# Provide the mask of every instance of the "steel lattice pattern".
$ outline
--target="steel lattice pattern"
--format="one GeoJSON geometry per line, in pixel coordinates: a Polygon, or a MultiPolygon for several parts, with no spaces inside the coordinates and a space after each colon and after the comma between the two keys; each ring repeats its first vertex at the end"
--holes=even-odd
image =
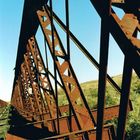
{"type": "Polygon", "coordinates": [[[135,70],[136,74],[140,77],[140,41],[137,37],[137,33],[140,29],[140,25],[139,22],[140,18],[139,14],[140,2],[128,0],[90,0],[93,6],[101,18],[101,27],[100,50],[100,59],[99,64],[95,59],[72,33],[69,28],[69,4],[68,0],[65,1],[66,11],[66,24],[63,23],[53,10],[52,0],[25,0],[18,50],[15,72],[15,76],[11,101],[11,105],[13,106],[11,124],[12,124],[9,132],[7,135],[7,139],[57,139],[83,140],[123,140],[125,137],[125,128],[127,113],[132,110],[131,102],[129,99],[130,86],[131,82],[132,70],[135,70]],[[90,62],[99,70],[98,103],[96,110],[91,110],[85,97],[70,60],[70,38],[90,62]],[[117,43],[125,58],[124,64],[122,84],[121,89],[117,84],[107,73],[108,61],[109,39],[110,33],[117,43]],[[35,36],[39,25],[42,31],[41,31],[45,41],[44,48],[49,50],[54,68],[54,75],[49,70],[49,64],[45,65],[36,37],[35,36]],[[120,105],[105,107],[105,102],[106,84],[107,80],[120,95],[120,105]],[[58,85],[63,89],[68,101],[68,105],[60,106],[58,104],[58,85]],[[66,43],[66,47],[65,47],[55,26],[54,21],[56,22],[67,35],[66,43]],[[106,126],[105,121],[111,120],[114,118],[118,118],[118,124],[116,133],[112,124],[106,126]],[[112,6],[122,9],[125,13],[122,19],[119,19],[112,6]],[[51,76],[55,80],[52,84],[51,76]],[[30,131],[29,135],[25,134],[30,131]],[[58,79],[59,76],[60,82],[58,79]]]}

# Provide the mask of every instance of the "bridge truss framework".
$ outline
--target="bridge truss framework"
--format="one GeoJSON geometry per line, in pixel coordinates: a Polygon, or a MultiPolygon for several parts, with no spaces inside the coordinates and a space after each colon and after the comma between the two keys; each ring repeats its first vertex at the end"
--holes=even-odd
{"type": "Polygon", "coordinates": [[[11,127],[7,139],[23,139],[22,131],[26,128],[30,126],[36,127],[44,131],[42,137],[39,133],[37,139],[56,139],[95,140],[123,140],[125,137],[125,128],[127,113],[132,110],[131,100],[129,100],[132,71],[133,69],[140,78],[140,41],[137,37],[137,34],[140,29],[139,20],[140,22],[140,3],[136,0],[130,1],[132,0],[90,0],[93,6],[101,18],[100,56],[99,64],[94,58],[74,35],[69,28],[69,1],[65,0],[66,24],[62,22],[58,16],[54,13],[52,0],[25,0],[20,36],[15,70],[15,75],[11,100],[11,104],[14,108],[12,110],[15,114],[15,110],[21,116],[26,119],[28,123],[21,124],[16,121],[11,127]],[[75,73],[71,64],[70,49],[70,38],[90,62],[99,70],[98,101],[97,110],[92,110],[90,109],[75,73]],[[119,48],[124,53],[124,64],[121,89],[117,84],[107,73],[109,42],[109,35],[111,34],[117,43],[119,48]],[[53,74],[49,70],[49,64],[44,65],[44,60],[41,54],[39,45],[35,36],[39,26],[41,27],[43,36],[45,41],[44,47],[49,49],[53,62],[54,70],[53,74]],[[120,105],[108,107],[105,107],[106,84],[107,80],[120,95],[120,105]],[[68,101],[68,105],[62,106],[58,106],[58,86],[63,89],[68,101]],[[66,47],[65,47],[55,26],[54,21],[59,25],[66,34],[66,47]],[[117,132],[115,132],[113,125],[106,125],[105,122],[114,118],[118,118],[117,132]],[[122,9],[125,13],[122,19],[119,19],[112,7],[115,6],[122,9]],[[16,133],[20,126],[22,128],[20,133],[16,133]],[[50,76],[54,79],[54,86],[52,83],[50,76]],[[58,79],[59,75],[60,82],[58,79]]]}

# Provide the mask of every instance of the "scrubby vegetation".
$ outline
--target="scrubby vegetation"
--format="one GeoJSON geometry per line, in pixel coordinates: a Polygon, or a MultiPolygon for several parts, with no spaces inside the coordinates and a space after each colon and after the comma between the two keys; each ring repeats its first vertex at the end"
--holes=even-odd
{"type": "Polygon", "coordinates": [[[9,112],[10,106],[8,105],[9,106],[1,107],[0,108],[0,139],[6,138],[5,137],[6,133],[9,128],[8,121],[9,112]]]}
{"type": "MultiPolygon", "coordinates": [[[[126,139],[129,140],[140,140],[140,80],[136,75],[134,72],[132,78],[131,91],[130,98],[132,102],[133,107],[133,111],[129,112],[127,120],[126,131],[126,139]]],[[[88,103],[91,109],[93,109],[97,108],[97,99],[98,85],[98,81],[91,81],[83,83],[82,82],[81,86],[88,103]]],[[[119,93],[115,90],[114,89],[109,83],[107,83],[106,96],[106,106],[116,105],[119,104],[120,98],[120,97],[119,93]]],[[[59,90],[59,105],[64,105],[68,103],[66,99],[66,97],[63,91],[61,90],[59,90]]],[[[118,76],[113,77],[114,81],[121,87],[122,75],[120,75],[118,76]]],[[[117,121],[116,119],[111,122],[116,126],[117,125],[117,121]]]]}
{"type": "Polygon", "coordinates": [[[127,129],[127,140],[140,140],[140,80],[135,74],[132,79],[131,92],[130,96],[132,103],[133,107],[133,111],[129,112],[128,117],[127,126],[126,131],[127,129]]]}
{"type": "MultiPolygon", "coordinates": [[[[126,131],[126,140],[140,140],[140,79],[135,75],[137,74],[133,74],[131,87],[131,91],[130,98],[132,102],[133,107],[133,111],[129,112],[127,120],[126,131]]],[[[91,109],[96,109],[97,107],[97,103],[98,81],[90,81],[88,82],[82,83],[81,86],[85,96],[91,109]]],[[[114,90],[114,88],[108,83],[107,82],[106,97],[106,106],[110,106],[119,104],[120,96],[118,92],[114,90]]],[[[0,138],[4,136],[9,126],[8,125],[8,119],[4,119],[6,120],[0,120],[0,138]],[[1,125],[4,124],[6,125],[1,125]]],[[[59,89],[59,106],[68,104],[68,102],[64,93],[63,90],[59,89]]],[[[119,86],[121,85],[122,77],[120,74],[119,76],[117,76],[113,77],[114,81],[116,81],[119,86]]],[[[0,118],[4,118],[8,117],[8,111],[7,112],[7,116],[5,112],[0,118]]],[[[7,110],[10,108],[8,107],[4,108],[0,108],[0,112],[3,112],[6,108],[7,110]]],[[[117,123],[117,119],[111,121],[116,127],[117,123]]]]}

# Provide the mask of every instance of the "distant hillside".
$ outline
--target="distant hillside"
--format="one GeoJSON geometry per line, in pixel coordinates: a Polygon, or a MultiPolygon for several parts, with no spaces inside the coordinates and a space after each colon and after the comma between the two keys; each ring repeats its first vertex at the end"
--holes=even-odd
{"type": "MultiPolygon", "coordinates": [[[[130,96],[134,110],[130,112],[129,111],[128,117],[126,129],[127,133],[127,139],[125,140],[140,140],[140,79],[136,76],[135,72],[132,77],[131,92],[130,96]]],[[[81,84],[82,89],[89,105],[91,109],[95,109],[97,108],[97,104],[98,86],[98,81],[96,80],[92,81],[89,81],[81,84]]],[[[114,90],[112,86],[107,82],[106,97],[106,106],[110,106],[119,104],[119,102],[120,96],[118,92],[114,90]]],[[[9,128],[8,121],[7,119],[0,121],[0,138],[5,136],[7,129],[9,128]],[[4,125],[2,127],[2,124],[6,124],[4,125]]],[[[62,89],[59,89],[59,105],[64,105],[68,104],[66,97],[62,89]]],[[[0,108],[0,114],[3,114],[3,115],[0,116],[0,118],[4,118],[7,117],[8,119],[9,106],[5,107],[7,108],[0,108]],[[6,111],[7,113],[5,114],[6,113],[2,113],[6,111]]],[[[121,84],[122,79],[122,75],[120,75],[112,77],[115,82],[120,86],[121,84]]],[[[117,124],[117,120],[113,120],[111,123],[117,124]]]]}
{"type": "MultiPolygon", "coordinates": [[[[128,116],[127,127],[126,125],[127,135],[127,140],[140,140],[140,79],[135,75],[137,74],[133,73],[131,85],[130,96],[131,101],[132,101],[133,108],[134,110],[130,112],[129,112],[128,116]]],[[[97,108],[97,103],[98,85],[98,81],[96,80],[92,81],[89,81],[81,84],[82,89],[89,105],[91,109],[97,108]]],[[[116,105],[119,104],[120,96],[120,94],[116,91],[114,89],[107,81],[106,98],[106,106],[116,105]]],[[[68,103],[66,99],[66,97],[63,91],[61,90],[59,90],[59,103],[60,105],[64,105],[68,103]]],[[[120,75],[112,77],[115,82],[120,86],[121,86],[122,79],[122,75],[120,75]]],[[[116,121],[115,119],[113,123],[116,125],[116,121]]]]}
{"type": "MultiPolygon", "coordinates": [[[[97,106],[97,102],[98,86],[98,81],[96,80],[92,80],[94,81],[89,81],[82,83],[81,82],[81,87],[83,91],[89,105],[91,109],[96,108],[97,106]]],[[[114,89],[110,84],[110,83],[107,82],[106,97],[106,106],[115,105],[119,103],[119,93],[116,91],[114,89]]],[[[62,89],[60,89],[59,92],[59,103],[60,105],[64,105],[68,103],[66,99],[66,97],[62,89]]],[[[122,76],[120,75],[116,76],[114,76],[113,79],[120,87],[121,83],[122,76]]]]}

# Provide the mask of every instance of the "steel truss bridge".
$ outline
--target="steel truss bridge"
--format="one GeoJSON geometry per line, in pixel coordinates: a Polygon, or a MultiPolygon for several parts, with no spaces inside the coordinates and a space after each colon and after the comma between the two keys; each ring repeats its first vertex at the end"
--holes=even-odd
{"type": "Polygon", "coordinates": [[[140,0],[90,0],[91,3],[96,10],[101,19],[100,55],[99,63],[95,60],[91,53],[82,44],[70,30],[69,13],[69,1],[65,0],[65,8],[64,12],[66,16],[66,23],[62,22],[59,16],[57,16],[53,9],[53,4],[56,0],[30,0],[25,0],[23,14],[20,36],[19,40],[16,64],[15,71],[15,75],[11,100],[12,110],[12,114],[10,122],[11,126],[6,139],[12,140],[33,139],[54,140],[58,139],[71,140],[125,140],[125,128],[127,113],[132,110],[131,102],[129,99],[132,70],[136,72],[137,76],[140,77],[140,41],[137,34],[140,30],[140,0]],[[79,49],[92,64],[99,70],[98,101],[97,110],[92,110],[90,109],[77,78],[71,63],[70,46],[70,39],[74,42],[79,49]],[[107,73],[109,42],[109,37],[110,33],[118,44],[118,48],[123,52],[124,58],[124,63],[122,83],[121,88],[107,73]],[[49,63],[45,64],[46,60],[41,56],[40,47],[35,36],[38,28],[41,27],[43,37],[45,41],[44,48],[50,52],[53,62],[54,72],[49,70],[49,63]],[[120,95],[120,104],[116,106],[105,107],[106,85],[107,80],[120,95]],[[63,106],[59,106],[58,90],[58,86],[63,89],[68,101],[68,104],[63,106]],[[60,37],[59,33],[56,28],[54,22],[56,22],[66,34],[66,47],[60,37]],[[122,9],[125,13],[122,19],[119,19],[112,6],[122,9]],[[105,121],[111,120],[114,118],[118,118],[117,130],[115,130],[113,124],[105,124],[105,121]],[[50,77],[54,79],[54,84],[50,78],[50,77]]]}

